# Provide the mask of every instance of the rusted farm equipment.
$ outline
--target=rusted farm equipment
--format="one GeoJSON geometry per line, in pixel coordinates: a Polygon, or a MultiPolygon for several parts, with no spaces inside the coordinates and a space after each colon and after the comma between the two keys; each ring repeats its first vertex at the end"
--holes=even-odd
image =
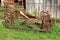
{"type": "Polygon", "coordinates": [[[52,26],[53,22],[50,15],[48,11],[47,12],[41,11],[40,15],[42,22],[43,27],[41,31],[50,31],[52,26]]]}
{"type": "MultiPolygon", "coordinates": [[[[23,25],[24,23],[27,23],[27,24],[32,21],[32,24],[39,25],[39,28],[35,28],[30,26],[30,25],[29,28],[24,28],[24,27],[18,27],[22,29],[32,29],[33,30],[45,31],[46,32],[46,31],[50,31],[53,23],[49,13],[48,11],[47,12],[42,11],[40,12],[40,18],[39,17],[36,17],[30,14],[27,14],[21,11],[20,9],[17,9],[15,8],[15,4],[12,2],[10,3],[9,2],[8,3],[6,2],[5,4],[7,4],[5,5],[5,14],[4,14],[5,16],[4,17],[5,17],[5,20],[7,24],[6,25],[7,28],[14,28],[14,26],[11,25],[13,21],[14,22],[16,18],[17,19],[17,18],[20,19],[22,18],[26,21],[23,22],[23,25]],[[6,6],[9,5],[9,8],[6,6]],[[25,19],[24,19],[25,18],[25,19]],[[40,27],[41,26],[41,27],[40,27]]],[[[23,10],[24,11],[24,10],[23,10]]]]}

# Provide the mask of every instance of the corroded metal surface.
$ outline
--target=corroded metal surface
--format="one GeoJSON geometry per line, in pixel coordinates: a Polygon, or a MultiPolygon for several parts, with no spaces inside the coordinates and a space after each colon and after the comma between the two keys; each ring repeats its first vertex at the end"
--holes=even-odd
{"type": "Polygon", "coordinates": [[[41,31],[50,31],[53,23],[49,13],[47,10],[47,12],[41,11],[40,16],[42,21],[43,29],[42,27],[41,31]]]}
{"type": "MultiPolygon", "coordinates": [[[[25,23],[27,24],[31,23],[31,25],[34,24],[35,26],[36,23],[40,26],[42,27],[40,28],[41,27],[37,28],[29,26],[28,30],[30,28],[34,29],[33,30],[46,31],[44,32],[49,31],[50,31],[53,23],[49,13],[47,10],[47,12],[41,11],[40,15],[40,19],[37,17],[33,16],[29,14],[30,15],[25,14],[21,11],[20,10],[20,9],[17,10],[15,6],[14,2],[11,2],[11,4],[8,0],[8,2],[5,2],[5,15],[4,13],[5,17],[4,15],[5,19],[6,23],[7,21],[6,27],[10,28],[14,28],[14,26],[12,26],[12,24],[15,20],[16,19],[20,18],[21,16],[21,15],[25,17],[26,18],[28,18],[23,20],[26,20],[25,23]]],[[[21,21],[22,21],[22,20],[21,19],[21,21]]],[[[23,28],[24,30],[24,27],[23,28]]],[[[26,29],[27,29],[27,28],[26,27],[26,29]]],[[[23,23],[24,23],[24,22],[23,22],[23,23]]]]}

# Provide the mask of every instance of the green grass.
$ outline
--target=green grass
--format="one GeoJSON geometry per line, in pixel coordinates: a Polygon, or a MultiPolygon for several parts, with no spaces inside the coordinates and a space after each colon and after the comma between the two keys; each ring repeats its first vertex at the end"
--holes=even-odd
{"type": "Polygon", "coordinates": [[[3,19],[4,17],[4,7],[0,7],[0,19],[3,19]]]}
{"type": "Polygon", "coordinates": [[[53,26],[53,30],[52,28],[51,32],[42,32],[30,30],[26,30],[16,29],[8,29],[4,26],[2,25],[4,24],[0,23],[0,40],[60,40],[60,29],[57,23],[56,22],[53,26]]]}
{"type": "Polygon", "coordinates": [[[39,26],[41,25],[33,24],[34,20],[32,21],[30,21],[26,22],[28,21],[25,22],[26,19],[17,19],[12,23],[12,27],[13,26],[16,28],[20,28],[20,26],[26,28],[32,27],[35,28],[41,28],[39,26]]]}
{"type": "MultiPolygon", "coordinates": [[[[53,28],[52,28],[51,32],[39,32],[39,31],[33,31],[34,30],[8,29],[3,25],[3,23],[0,22],[0,40],[60,40],[60,26],[57,23],[54,23],[53,28]]],[[[2,15],[4,15],[4,9],[3,8],[0,8],[0,18],[3,18],[3,16],[2,15]]],[[[16,24],[16,26],[18,24],[18,20],[16,24]]],[[[4,23],[4,24],[6,24],[4,23]]],[[[21,23],[21,22],[20,22],[21,23]]]]}

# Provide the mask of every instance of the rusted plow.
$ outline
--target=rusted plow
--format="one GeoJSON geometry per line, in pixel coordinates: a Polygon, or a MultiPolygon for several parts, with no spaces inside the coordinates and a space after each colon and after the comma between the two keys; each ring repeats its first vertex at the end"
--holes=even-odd
{"type": "MultiPolygon", "coordinates": [[[[8,3],[10,2],[6,3],[4,4],[6,4],[5,7],[5,14],[4,15],[6,16],[4,16],[6,24],[7,22],[6,27],[9,28],[14,28],[14,26],[12,26],[12,24],[16,19],[23,19],[25,21],[22,22],[22,27],[24,25],[24,23],[28,25],[30,23],[32,25],[38,25],[38,28],[30,26],[30,24],[27,28],[21,27],[21,26],[18,28],[23,29],[28,29],[37,30],[45,32],[51,31],[51,30],[53,23],[53,22],[50,15],[48,11],[47,12],[43,11],[40,12],[40,18],[38,17],[36,17],[30,14],[27,14],[23,12],[19,9],[16,9],[14,3],[8,3]],[[7,7],[7,3],[8,5],[10,7],[7,7]]],[[[21,21],[22,21],[23,20],[21,20],[21,21]]]]}

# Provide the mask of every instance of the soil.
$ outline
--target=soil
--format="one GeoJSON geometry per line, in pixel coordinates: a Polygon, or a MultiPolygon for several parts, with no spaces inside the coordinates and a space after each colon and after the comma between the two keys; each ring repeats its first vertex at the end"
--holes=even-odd
{"type": "Polygon", "coordinates": [[[6,20],[0,19],[0,22],[2,22],[6,20]]]}

